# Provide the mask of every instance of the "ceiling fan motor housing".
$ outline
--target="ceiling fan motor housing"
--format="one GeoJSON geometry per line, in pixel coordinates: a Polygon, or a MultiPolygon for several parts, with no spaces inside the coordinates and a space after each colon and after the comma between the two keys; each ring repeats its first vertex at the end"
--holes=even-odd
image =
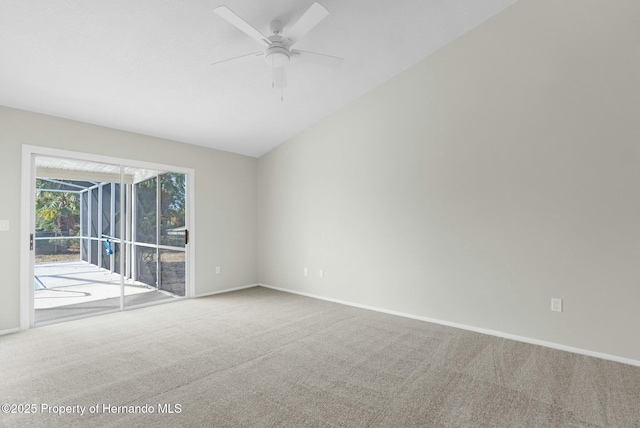
{"type": "Polygon", "coordinates": [[[268,64],[273,67],[282,67],[288,64],[291,55],[289,49],[281,42],[275,40],[265,51],[265,59],[268,64]]]}

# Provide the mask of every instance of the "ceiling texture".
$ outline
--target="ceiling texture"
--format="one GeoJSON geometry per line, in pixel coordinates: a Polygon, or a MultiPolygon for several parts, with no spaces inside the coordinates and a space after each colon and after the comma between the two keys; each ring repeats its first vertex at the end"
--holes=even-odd
{"type": "Polygon", "coordinates": [[[278,19],[284,24],[284,33],[312,4],[314,0],[59,0],[0,0],[0,104],[12,107],[251,156],[258,157],[505,9],[518,0],[317,0],[331,13],[296,44],[296,48],[345,58],[341,68],[333,69],[295,56],[287,66],[287,88],[273,90],[271,69],[261,56],[215,65],[211,63],[261,50],[257,42],[216,14],[214,8],[224,4],[267,37],[271,20],[278,19]]]}

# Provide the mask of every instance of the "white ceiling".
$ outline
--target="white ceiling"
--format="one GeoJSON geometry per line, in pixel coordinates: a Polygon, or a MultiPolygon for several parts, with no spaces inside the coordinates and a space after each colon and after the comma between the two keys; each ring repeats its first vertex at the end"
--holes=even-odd
{"type": "Polygon", "coordinates": [[[271,70],[261,57],[210,67],[212,62],[260,50],[260,45],[213,12],[214,7],[224,4],[266,35],[271,19],[279,18],[286,27],[304,13],[314,0],[60,0],[0,0],[0,104],[13,107],[257,157],[418,61],[518,0],[318,0],[331,14],[296,45],[298,49],[315,51],[345,58],[343,66],[336,71],[295,57],[287,67],[288,87],[283,91],[271,89],[271,70]]]}

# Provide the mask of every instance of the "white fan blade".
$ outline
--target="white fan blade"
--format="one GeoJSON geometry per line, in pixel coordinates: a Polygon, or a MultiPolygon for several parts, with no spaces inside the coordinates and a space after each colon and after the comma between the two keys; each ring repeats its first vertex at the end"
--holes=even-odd
{"type": "Polygon", "coordinates": [[[294,56],[302,56],[306,60],[312,61],[317,64],[333,68],[338,68],[344,63],[344,58],[314,52],[299,50],[291,50],[291,54],[294,56]]]}
{"type": "Polygon", "coordinates": [[[275,89],[279,89],[284,88],[287,86],[286,82],[286,78],[285,71],[284,67],[273,67],[273,74],[272,87],[275,89]]]}
{"type": "Polygon", "coordinates": [[[266,37],[236,14],[225,6],[220,6],[216,8],[215,7],[214,12],[245,33],[255,40],[264,45],[269,47],[269,43],[266,37]]]}
{"type": "Polygon", "coordinates": [[[257,57],[263,55],[263,51],[258,51],[260,52],[255,52],[227,59],[211,63],[210,65],[217,65],[228,62],[245,58],[252,57],[257,57]]]}
{"type": "Polygon", "coordinates": [[[292,46],[305,35],[328,15],[329,11],[317,2],[314,2],[311,6],[293,26],[288,30],[286,32],[287,37],[291,42],[289,46],[292,46]]]}

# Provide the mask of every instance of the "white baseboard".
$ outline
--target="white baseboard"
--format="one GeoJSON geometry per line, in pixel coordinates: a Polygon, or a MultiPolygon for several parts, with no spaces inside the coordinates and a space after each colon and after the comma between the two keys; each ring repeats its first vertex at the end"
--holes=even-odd
{"type": "Polygon", "coordinates": [[[249,284],[251,285],[247,285],[233,288],[218,290],[206,293],[197,294],[193,297],[195,298],[204,297],[213,295],[226,293],[245,289],[252,288],[260,286],[260,284],[249,284]]]}
{"type": "Polygon", "coordinates": [[[273,286],[265,284],[259,284],[260,286],[271,289],[288,293],[295,294],[345,305],[374,311],[418,320],[447,326],[512,340],[555,349],[583,355],[640,367],[640,361],[618,356],[569,346],[526,337],[511,334],[493,330],[446,321],[389,310],[321,296],[273,286]]]}
{"type": "Polygon", "coordinates": [[[14,328],[12,329],[0,330],[0,336],[4,335],[9,334],[15,333],[20,331],[20,328],[14,328]]]}

